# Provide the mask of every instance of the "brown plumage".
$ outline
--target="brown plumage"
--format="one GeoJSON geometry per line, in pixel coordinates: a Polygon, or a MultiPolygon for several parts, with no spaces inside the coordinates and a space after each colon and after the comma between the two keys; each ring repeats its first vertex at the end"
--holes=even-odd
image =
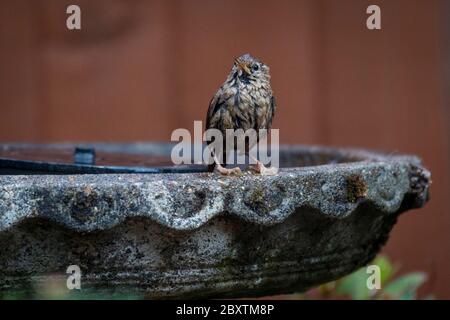
{"type": "MultiPolygon", "coordinates": [[[[276,106],[275,101],[270,84],[270,78],[269,67],[249,54],[245,54],[235,59],[233,66],[226,80],[211,100],[207,114],[206,123],[206,129],[214,128],[220,130],[225,138],[226,129],[242,129],[245,131],[249,129],[254,129],[257,131],[260,129],[270,129],[274,115],[276,106]]],[[[222,163],[226,165],[227,157],[224,144],[224,151],[222,155],[216,155],[214,164],[209,167],[211,171],[216,167],[220,173],[227,175],[240,172],[240,168],[226,169],[220,164],[218,159],[222,156],[222,163]]],[[[262,174],[274,174],[278,171],[274,168],[266,168],[257,160],[256,171],[262,174]]],[[[247,154],[254,145],[247,145],[243,151],[247,154]]],[[[256,142],[263,137],[258,134],[256,142]]]]}

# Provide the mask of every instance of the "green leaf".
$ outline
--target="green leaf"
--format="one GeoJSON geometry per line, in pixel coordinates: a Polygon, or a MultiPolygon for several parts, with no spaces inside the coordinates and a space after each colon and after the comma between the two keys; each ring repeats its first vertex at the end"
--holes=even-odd
{"type": "Polygon", "coordinates": [[[387,283],[394,275],[397,271],[398,267],[392,264],[386,256],[380,255],[371,263],[379,266],[381,274],[381,283],[382,289],[387,283]]]}
{"type": "Polygon", "coordinates": [[[341,279],[338,284],[336,288],[336,294],[351,296],[350,297],[355,300],[360,300],[369,299],[370,295],[370,291],[367,287],[367,278],[368,276],[366,272],[366,268],[364,267],[349,275],[341,279]]]}
{"type": "Polygon", "coordinates": [[[388,284],[383,291],[384,294],[386,294],[394,299],[398,299],[407,300],[415,299],[417,295],[417,289],[426,281],[427,277],[425,273],[418,272],[412,273],[404,275],[388,284]]]}

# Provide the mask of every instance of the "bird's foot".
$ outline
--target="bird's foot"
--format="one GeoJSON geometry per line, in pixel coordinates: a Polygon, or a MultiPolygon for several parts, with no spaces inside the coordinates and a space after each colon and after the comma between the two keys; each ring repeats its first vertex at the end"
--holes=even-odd
{"type": "Polygon", "coordinates": [[[258,160],[257,164],[250,167],[252,170],[262,175],[272,176],[277,174],[279,170],[275,167],[265,167],[264,164],[259,161],[258,160]]]}
{"type": "Polygon", "coordinates": [[[226,176],[233,175],[238,175],[242,174],[242,172],[240,168],[238,167],[228,169],[222,166],[216,166],[217,169],[221,175],[228,175],[226,176]]]}

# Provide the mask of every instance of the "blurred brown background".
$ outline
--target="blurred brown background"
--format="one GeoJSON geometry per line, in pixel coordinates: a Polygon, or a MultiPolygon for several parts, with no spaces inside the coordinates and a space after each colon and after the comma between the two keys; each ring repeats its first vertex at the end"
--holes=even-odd
{"type": "Polygon", "coordinates": [[[449,196],[449,150],[450,2],[426,0],[419,1],[405,0],[373,1],[353,0],[268,1],[226,0],[143,1],[97,0],[0,0],[0,140],[42,142],[67,141],[120,141],[169,140],[173,129],[181,127],[191,129],[195,120],[203,120],[210,99],[229,71],[234,57],[249,52],[266,62],[272,69],[272,83],[279,103],[274,127],[280,128],[281,142],[371,148],[396,153],[418,154],[433,174],[432,199],[426,208],[408,213],[401,217],[384,251],[403,266],[403,271],[424,270],[431,276],[422,291],[450,299],[450,213],[446,201],[449,196]],[[82,31],[66,30],[66,6],[77,3],[82,9],[82,31]],[[366,7],[371,4],[380,5],[382,12],[382,31],[369,31],[366,27],[366,7]]]}

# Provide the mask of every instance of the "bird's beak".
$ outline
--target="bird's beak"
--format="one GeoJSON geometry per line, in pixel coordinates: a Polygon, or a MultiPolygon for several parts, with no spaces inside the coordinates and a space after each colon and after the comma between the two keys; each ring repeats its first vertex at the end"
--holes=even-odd
{"type": "Polygon", "coordinates": [[[251,74],[251,72],[248,66],[248,64],[243,61],[242,62],[239,58],[235,59],[235,63],[237,67],[249,75],[251,74]]]}

